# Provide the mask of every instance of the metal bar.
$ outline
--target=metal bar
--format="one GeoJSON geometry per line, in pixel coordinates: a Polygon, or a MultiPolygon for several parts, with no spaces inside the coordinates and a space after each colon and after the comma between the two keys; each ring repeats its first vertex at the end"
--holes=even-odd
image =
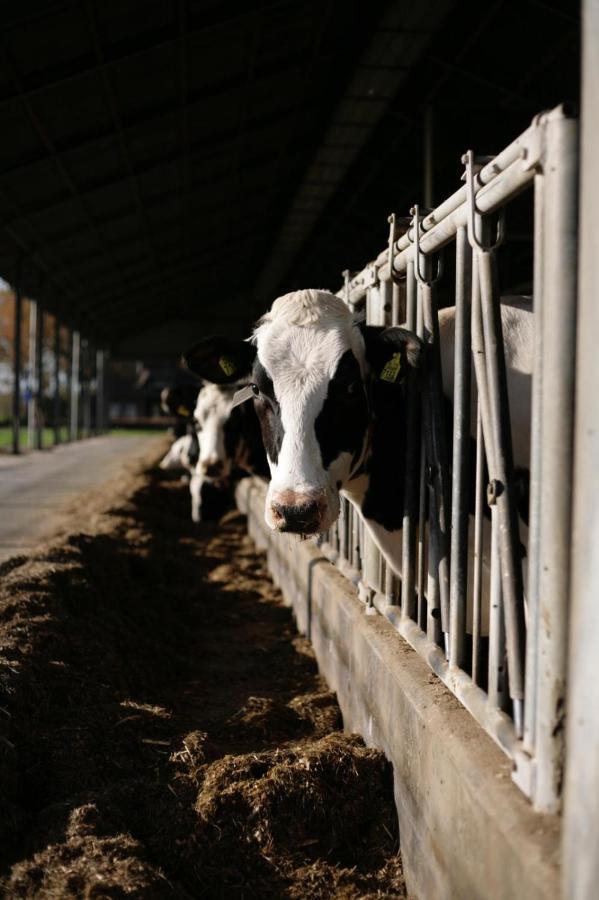
{"type": "Polygon", "coordinates": [[[71,364],[70,417],[70,438],[73,442],[79,438],[79,408],[80,384],[80,332],[75,329],[72,333],[71,364]]]}
{"type": "Polygon", "coordinates": [[[489,705],[487,693],[473,683],[469,675],[458,668],[450,666],[442,650],[437,644],[430,641],[417,624],[398,615],[396,609],[391,608],[387,617],[396,629],[469,712],[496,743],[515,763],[518,768],[526,769],[529,764],[529,758],[521,750],[520,743],[516,734],[513,721],[506,713],[489,705]]]}
{"type": "Polygon", "coordinates": [[[577,144],[577,122],[557,116],[547,122],[543,176],[545,180],[543,271],[541,302],[543,306],[542,442],[541,451],[541,530],[539,550],[539,624],[537,655],[544,663],[539,667],[536,696],[537,710],[535,753],[536,770],[534,799],[535,807],[546,812],[558,810],[563,771],[568,592],[570,572],[571,506],[575,339],[576,333],[577,194],[578,151],[577,144]]]}
{"type": "Polygon", "coordinates": [[[476,463],[475,493],[474,544],[473,575],[472,604],[472,678],[475,684],[479,684],[482,677],[481,653],[483,570],[483,538],[485,486],[484,479],[484,440],[480,405],[477,401],[476,463]]]}
{"type": "MultiPolygon", "coordinates": [[[[535,167],[541,163],[540,152],[542,131],[547,120],[566,116],[563,107],[559,106],[551,111],[534,117],[532,125],[477,173],[477,182],[482,185],[476,194],[476,204],[481,213],[492,213],[531,184],[534,177],[535,167]]],[[[440,249],[453,238],[458,228],[466,224],[467,215],[466,202],[466,189],[464,185],[423,219],[421,223],[421,249],[424,254],[430,254],[440,249]]],[[[404,271],[411,253],[412,229],[409,230],[396,241],[396,255],[394,259],[394,268],[396,272],[404,271]]],[[[385,248],[368,268],[375,267],[379,280],[389,280],[389,251],[385,248]]],[[[355,275],[349,285],[350,298],[354,303],[363,293],[364,270],[355,275]]]]}
{"type": "Polygon", "coordinates": [[[55,315],[54,324],[53,380],[53,426],[54,444],[57,445],[61,443],[60,406],[60,323],[59,318],[55,315]]]}
{"type": "Polygon", "coordinates": [[[452,502],[450,590],[450,665],[464,667],[468,565],[469,489],[470,397],[471,363],[470,338],[471,303],[471,253],[467,238],[466,229],[461,227],[456,234],[456,283],[453,430],[452,471],[452,502]]]}
{"type": "Polygon", "coordinates": [[[42,401],[43,399],[43,350],[44,328],[44,309],[38,301],[37,308],[37,323],[35,347],[35,365],[37,376],[35,387],[34,407],[35,413],[35,447],[39,450],[43,449],[43,427],[44,421],[42,401]]]}
{"type": "Polygon", "coordinates": [[[477,268],[479,280],[494,453],[494,466],[491,472],[491,483],[497,486],[493,498],[497,509],[501,560],[502,585],[509,671],[509,692],[516,710],[524,695],[525,622],[518,522],[513,490],[513,464],[509,402],[507,391],[507,378],[502,333],[500,300],[495,276],[493,252],[477,251],[477,268]]]}
{"type": "Polygon", "coordinates": [[[599,231],[599,183],[597,164],[599,152],[599,4],[594,0],[582,0],[582,84],[580,210],[580,251],[578,271],[578,323],[576,369],[574,494],[570,603],[570,637],[569,642],[565,790],[562,826],[562,896],[571,900],[594,900],[599,882],[599,816],[597,810],[599,791],[599,755],[595,750],[599,734],[599,679],[597,675],[597,648],[599,644],[599,621],[597,601],[599,594],[599,554],[596,547],[599,530],[599,405],[596,399],[599,380],[599,305],[596,298],[599,281],[599,255],[597,251],[597,235],[599,231]]]}
{"type": "MultiPolygon", "coordinates": [[[[438,610],[429,595],[429,616],[436,616],[440,613],[440,627],[445,636],[446,649],[448,653],[449,611],[449,510],[450,504],[447,478],[449,467],[446,439],[440,348],[438,310],[434,286],[423,284],[422,291],[425,329],[430,335],[428,386],[425,390],[425,435],[429,482],[429,571],[435,582],[435,595],[438,591],[438,610]]],[[[429,577],[429,589],[433,585],[429,577]]]]}
{"type": "MultiPolygon", "coordinates": [[[[407,390],[406,432],[404,495],[404,507],[402,523],[402,578],[401,597],[402,615],[415,619],[417,612],[416,608],[415,581],[416,528],[418,519],[418,482],[414,476],[417,469],[420,455],[419,438],[420,430],[419,399],[413,379],[408,380],[407,390]]],[[[407,269],[406,288],[406,325],[409,330],[416,331],[416,302],[417,286],[414,270],[414,263],[410,262],[407,269]]]]}
{"type": "Polygon", "coordinates": [[[543,356],[543,315],[544,305],[540,300],[543,294],[544,183],[544,175],[536,174],[534,185],[534,268],[533,279],[534,301],[534,337],[531,412],[531,435],[529,501],[529,524],[527,554],[528,564],[527,599],[527,638],[526,642],[525,705],[523,744],[527,751],[534,755],[537,707],[536,698],[538,661],[539,599],[539,576],[541,511],[542,396],[543,356]]]}
{"type": "Polygon", "coordinates": [[[21,391],[22,356],[21,352],[22,330],[22,305],[20,259],[17,263],[16,278],[14,289],[14,313],[13,374],[12,419],[12,452],[17,455],[20,451],[21,391]]]}
{"type": "Polygon", "coordinates": [[[490,584],[489,644],[488,675],[488,690],[489,704],[497,708],[502,708],[504,701],[505,677],[505,635],[502,596],[502,580],[499,533],[499,526],[497,509],[492,509],[490,584]]]}
{"type": "Polygon", "coordinates": [[[35,444],[35,418],[36,384],[37,374],[36,370],[37,358],[36,348],[37,316],[38,309],[36,300],[29,300],[29,332],[28,363],[29,373],[28,378],[27,401],[27,445],[30,450],[34,448],[35,444]]]}
{"type": "Polygon", "coordinates": [[[97,384],[96,393],[96,410],[95,414],[96,422],[96,430],[98,434],[104,433],[105,429],[104,386],[104,351],[99,347],[96,352],[96,380],[97,384]]]}

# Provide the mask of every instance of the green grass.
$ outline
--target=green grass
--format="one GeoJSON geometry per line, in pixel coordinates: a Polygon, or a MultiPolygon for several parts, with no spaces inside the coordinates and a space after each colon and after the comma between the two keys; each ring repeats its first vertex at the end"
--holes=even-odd
{"type": "MultiPolygon", "coordinates": [[[[124,437],[145,435],[149,436],[162,434],[160,430],[145,428],[112,428],[107,433],[111,436],[124,437]]],[[[9,426],[0,426],[0,452],[10,452],[12,448],[12,428],[9,426]]],[[[51,448],[54,444],[54,432],[52,428],[45,427],[42,432],[43,448],[51,448]]],[[[21,451],[26,452],[29,448],[27,441],[27,428],[21,426],[20,433],[20,447],[21,451]]],[[[63,426],[60,432],[61,442],[66,442],[68,438],[68,429],[63,426]]]]}

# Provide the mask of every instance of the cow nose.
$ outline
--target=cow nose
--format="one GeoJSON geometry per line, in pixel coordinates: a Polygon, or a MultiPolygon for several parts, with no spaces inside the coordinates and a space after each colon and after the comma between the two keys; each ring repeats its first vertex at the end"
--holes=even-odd
{"type": "Polygon", "coordinates": [[[294,505],[279,503],[272,501],[271,506],[274,521],[277,531],[306,534],[314,533],[319,530],[320,512],[320,504],[316,501],[311,501],[298,505],[294,505]]]}
{"type": "Polygon", "coordinates": [[[204,474],[210,477],[218,477],[222,473],[223,467],[222,461],[217,459],[209,459],[202,462],[202,467],[204,474]]]}

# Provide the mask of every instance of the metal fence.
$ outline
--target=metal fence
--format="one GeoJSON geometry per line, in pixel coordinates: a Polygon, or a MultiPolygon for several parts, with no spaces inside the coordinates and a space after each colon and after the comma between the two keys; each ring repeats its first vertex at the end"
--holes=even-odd
{"type": "Polygon", "coordinates": [[[367,324],[397,324],[402,321],[430,344],[427,383],[408,388],[406,419],[397,425],[406,429],[406,479],[403,517],[401,573],[391,571],[355,507],[343,499],[340,519],[323,540],[322,550],[355,582],[368,613],[384,615],[513,761],[515,782],[540,810],[554,811],[559,807],[564,756],[563,739],[568,597],[576,280],[577,124],[562,107],[536,117],[529,128],[495,158],[479,162],[470,150],[464,157],[464,185],[434,210],[423,215],[417,206],[403,223],[392,215],[389,247],[353,278],[347,273],[339,294],[353,310],[365,309],[367,324]],[[518,515],[497,266],[504,229],[504,209],[528,188],[534,208],[534,262],[532,380],[532,409],[530,419],[530,494],[527,529],[518,515]],[[452,421],[447,421],[440,362],[438,309],[441,290],[455,297],[455,355],[452,421]],[[455,252],[455,266],[443,268],[439,257],[455,252]]]}

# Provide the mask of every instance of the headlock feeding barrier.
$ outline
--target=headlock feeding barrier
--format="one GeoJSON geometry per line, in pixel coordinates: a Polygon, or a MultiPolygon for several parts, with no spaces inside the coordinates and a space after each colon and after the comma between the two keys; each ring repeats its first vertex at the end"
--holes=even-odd
{"type": "MultiPolygon", "coordinates": [[[[370,325],[396,325],[403,322],[429,345],[425,382],[409,384],[403,434],[388,438],[404,456],[405,478],[401,576],[388,565],[355,506],[343,498],[339,520],[321,540],[320,549],[356,587],[368,613],[385,616],[513,762],[513,780],[540,811],[559,809],[564,761],[564,714],[568,599],[576,302],[577,204],[577,123],[562,106],[537,116],[528,129],[493,159],[480,160],[469,150],[464,157],[464,185],[431,212],[415,206],[405,221],[391,215],[389,245],[377,259],[351,278],[347,271],[339,296],[370,325]],[[530,457],[515,465],[511,424],[514,414],[507,395],[506,329],[502,329],[498,268],[506,207],[526,190],[534,207],[534,291],[528,307],[534,325],[530,366],[520,372],[524,386],[532,374],[532,401],[526,424],[530,434],[517,436],[530,457]],[[439,321],[439,297],[455,302],[455,341],[452,413],[443,398],[439,321]],[[455,253],[455,266],[447,264],[449,253],[455,253]]],[[[511,302],[526,309],[525,299],[511,302]]]]}

